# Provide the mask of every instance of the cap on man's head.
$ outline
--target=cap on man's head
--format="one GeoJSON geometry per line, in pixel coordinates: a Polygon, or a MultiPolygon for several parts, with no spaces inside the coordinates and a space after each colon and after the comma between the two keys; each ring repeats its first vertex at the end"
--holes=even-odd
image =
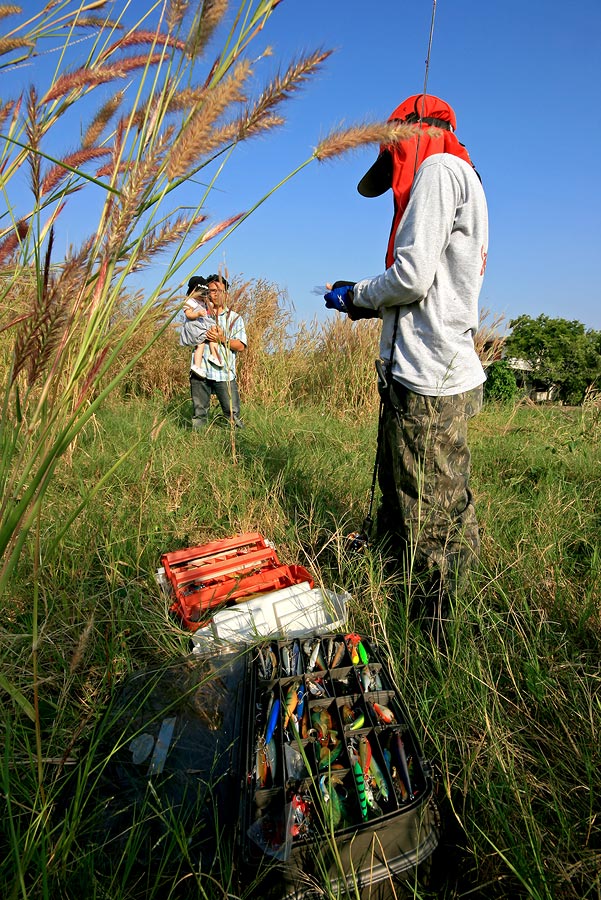
{"type": "Polygon", "coordinates": [[[193,276],[189,279],[187,291],[187,296],[194,292],[197,288],[204,288],[208,285],[206,279],[200,276],[193,276]]]}
{"type": "MultiPolygon", "coordinates": [[[[449,104],[439,98],[426,94],[419,94],[409,97],[397,106],[388,118],[389,122],[398,121],[408,124],[416,124],[421,123],[450,131],[454,131],[456,127],[456,116],[449,104]]],[[[376,161],[365,174],[360,181],[357,187],[358,192],[364,197],[376,197],[381,195],[392,186],[393,166],[393,157],[389,148],[382,147],[379,155],[376,161]]]]}

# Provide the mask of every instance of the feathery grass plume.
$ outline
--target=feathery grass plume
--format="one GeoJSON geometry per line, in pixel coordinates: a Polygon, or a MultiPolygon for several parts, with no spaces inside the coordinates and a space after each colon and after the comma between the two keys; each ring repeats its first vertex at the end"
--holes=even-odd
{"type": "MultiPolygon", "coordinates": [[[[92,28],[100,30],[106,29],[117,30],[121,30],[125,27],[121,24],[108,18],[105,18],[90,16],[78,17],[76,23],[75,22],[77,28],[92,28]]],[[[72,28],[72,23],[64,23],[63,28],[72,28]]]]}
{"type": "Polygon", "coordinates": [[[491,313],[489,309],[484,307],[480,310],[479,319],[479,325],[474,338],[474,346],[482,365],[486,367],[496,360],[500,359],[505,341],[505,337],[499,332],[505,318],[503,314],[497,315],[490,319],[491,313]]]}
{"type": "Polygon", "coordinates": [[[180,26],[189,7],[189,0],[169,0],[169,5],[167,15],[167,25],[169,32],[174,31],[180,26]]]}
{"type": "Polygon", "coordinates": [[[191,88],[178,90],[169,98],[168,105],[168,109],[170,112],[182,110],[189,110],[199,106],[206,94],[206,87],[191,88]]]}
{"type": "Polygon", "coordinates": [[[42,134],[42,130],[39,113],[39,106],[37,100],[37,94],[35,88],[31,86],[29,92],[27,106],[27,114],[25,127],[28,143],[31,150],[27,155],[27,162],[30,167],[32,192],[36,201],[40,199],[41,166],[41,158],[38,152],[42,134]]]}
{"type": "Polygon", "coordinates": [[[143,55],[143,54],[122,59],[107,66],[91,69],[83,67],[59,77],[42,99],[43,104],[60,98],[74,91],[80,91],[85,88],[92,88],[122,77],[137,69],[158,64],[163,60],[162,54],[143,55]]]}
{"type": "Polygon", "coordinates": [[[125,35],[110,46],[103,52],[103,56],[108,57],[117,50],[127,47],[149,45],[162,45],[167,46],[181,50],[185,50],[185,43],[180,41],[168,34],[162,33],[158,31],[147,31],[139,29],[140,30],[134,30],[125,35]]]}
{"type": "Polygon", "coordinates": [[[55,231],[51,228],[45,257],[42,283],[32,294],[30,314],[17,333],[14,351],[14,361],[11,381],[13,385],[22,370],[26,370],[29,387],[33,385],[46,366],[49,358],[58,343],[66,321],[66,310],[59,293],[55,290],[50,277],[50,264],[55,231]]]}
{"type": "Polygon", "coordinates": [[[19,248],[22,242],[25,238],[29,229],[29,225],[26,219],[20,219],[5,237],[0,236],[0,263],[5,263],[12,257],[19,248]]]}
{"type": "Polygon", "coordinates": [[[223,18],[227,10],[228,4],[228,0],[204,0],[202,7],[196,17],[186,43],[186,51],[189,56],[193,58],[200,55],[223,18]]]}
{"type": "Polygon", "coordinates": [[[22,13],[22,7],[15,5],[2,4],[4,5],[0,5],[0,20],[9,16],[22,13]]]}
{"type": "Polygon", "coordinates": [[[26,38],[0,38],[0,56],[11,52],[16,49],[31,48],[35,46],[35,42],[31,41],[26,38]]]}
{"type": "Polygon", "coordinates": [[[137,248],[135,266],[136,270],[149,263],[154,255],[165,250],[171,244],[184,238],[197,226],[206,220],[207,216],[203,214],[191,219],[187,217],[179,217],[173,222],[169,222],[160,228],[154,229],[142,238],[137,248]]]}
{"type": "Polygon", "coordinates": [[[138,215],[147,189],[155,184],[159,173],[163,167],[165,156],[171,150],[174,127],[169,127],[147,150],[142,160],[135,165],[127,164],[125,171],[129,173],[129,177],[122,186],[119,203],[112,218],[114,229],[109,236],[109,243],[114,252],[120,253],[120,248],[127,230],[133,221],[138,215]]]}
{"type": "MultiPolygon", "coordinates": [[[[315,51],[314,53],[293,62],[283,75],[278,74],[252,105],[248,107],[239,120],[239,129],[241,135],[253,134],[273,112],[274,108],[287,99],[307,81],[310,76],[316,72],[326,59],[330,56],[332,51],[315,51]]],[[[272,122],[270,128],[276,123],[272,122]]]]}
{"type": "Polygon", "coordinates": [[[63,157],[62,161],[51,167],[43,181],[41,187],[40,195],[43,196],[53,190],[66,178],[73,173],[66,166],[77,169],[87,162],[110,155],[111,151],[107,148],[95,147],[89,147],[74,152],[63,157]]]}
{"type": "Polygon", "coordinates": [[[346,129],[337,129],[332,132],[318,144],[314,151],[314,157],[320,161],[337,157],[349,151],[365,145],[375,143],[383,145],[393,144],[403,140],[413,138],[419,130],[419,126],[394,123],[375,123],[353,126],[346,129]]]}
{"type": "Polygon", "coordinates": [[[243,140],[248,139],[274,128],[282,126],[285,122],[284,117],[276,114],[265,114],[258,117],[250,116],[252,117],[243,116],[236,120],[235,126],[237,140],[243,140]]]}
{"type": "Polygon", "coordinates": [[[82,142],[82,146],[85,150],[95,145],[104,130],[117,111],[123,100],[124,96],[124,91],[119,91],[103,105],[94,117],[84,135],[82,142]]]}
{"type": "Polygon", "coordinates": [[[11,113],[15,106],[15,101],[7,101],[4,105],[0,107],[0,129],[4,124],[4,123],[8,117],[11,113]]]}
{"type": "Polygon", "coordinates": [[[85,67],[60,76],[45,95],[42,102],[47,103],[64,96],[71,92],[94,87],[100,84],[107,83],[121,76],[121,72],[115,63],[110,67],[91,69],[85,67]]]}
{"type": "Polygon", "coordinates": [[[208,155],[213,153],[221,148],[237,139],[239,130],[236,122],[231,122],[210,131],[203,140],[203,146],[204,154],[208,155]]]}
{"type": "Polygon", "coordinates": [[[69,670],[69,674],[73,674],[77,669],[81,663],[93,629],[94,623],[94,615],[92,614],[80,636],[70,661],[69,670]]]}
{"type": "Polygon", "coordinates": [[[241,212],[226,219],[207,230],[198,243],[198,246],[202,245],[213,239],[215,237],[240,220],[247,213],[241,212]]]}
{"type": "Polygon", "coordinates": [[[252,71],[250,63],[246,60],[241,60],[230,75],[215,86],[204,91],[200,101],[200,108],[192,116],[175,143],[167,169],[167,173],[170,180],[183,176],[205,152],[204,140],[216,119],[233,103],[241,102],[246,99],[242,93],[242,88],[252,71]]]}
{"type": "Polygon", "coordinates": [[[130,169],[130,164],[126,161],[121,161],[115,169],[115,163],[108,163],[96,170],[94,174],[96,178],[104,178],[115,175],[115,176],[124,174],[130,169]]]}

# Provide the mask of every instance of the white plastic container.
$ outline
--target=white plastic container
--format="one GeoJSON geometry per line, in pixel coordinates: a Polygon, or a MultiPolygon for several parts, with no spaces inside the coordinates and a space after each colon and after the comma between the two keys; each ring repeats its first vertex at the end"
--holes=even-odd
{"type": "Polygon", "coordinates": [[[346,608],[350,595],[346,593],[338,594],[323,588],[311,588],[309,582],[304,582],[239,603],[235,606],[218,611],[208,625],[191,634],[194,653],[203,653],[208,649],[216,649],[241,642],[245,643],[261,637],[298,637],[315,632],[343,630],[346,622],[346,608]]]}

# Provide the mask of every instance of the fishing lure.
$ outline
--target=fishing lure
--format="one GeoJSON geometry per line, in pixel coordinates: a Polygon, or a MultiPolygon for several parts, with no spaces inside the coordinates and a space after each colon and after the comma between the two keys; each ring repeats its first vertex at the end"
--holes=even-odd
{"type": "Polygon", "coordinates": [[[332,727],[332,721],[331,716],[327,709],[322,707],[313,711],[311,715],[311,722],[317,732],[319,742],[324,742],[328,740],[332,727]]]}
{"type": "Polygon", "coordinates": [[[408,795],[409,800],[412,801],[415,797],[410,777],[404,745],[403,741],[399,732],[396,732],[393,739],[392,747],[396,760],[399,765],[402,780],[408,795]]]}
{"type": "Polygon", "coordinates": [[[358,652],[357,647],[360,642],[360,637],[355,634],[348,634],[345,638],[345,643],[351,659],[351,661],[354,665],[358,664],[360,660],[358,652]]]}
{"type": "Polygon", "coordinates": [[[345,650],[345,645],[343,640],[338,642],[334,642],[334,649],[333,656],[330,663],[330,668],[337,668],[340,664],[342,660],[345,650]]]}
{"type": "Polygon", "coordinates": [[[386,724],[391,724],[396,722],[396,718],[393,712],[388,707],[375,703],[370,703],[370,705],[378,719],[386,724]]]}
{"type": "Polygon", "coordinates": [[[265,742],[269,743],[273,736],[278,719],[280,704],[279,699],[275,699],[271,707],[271,710],[267,724],[265,734],[265,742]]]}
{"type": "Polygon", "coordinates": [[[386,801],[389,799],[389,788],[384,774],[376,761],[372,756],[369,766],[369,774],[378,791],[380,796],[386,801]]]}
{"type": "Polygon", "coordinates": [[[306,693],[306,689],[305,685],[301,682],[298,687],[297,692],[297,704],[295,712],[295,720],[297,721],[302,717],[304,709],[305,697],[306,693]]]}
{"type": "Polygon", "coordinates": [[[382,681],[379,672],[366,665],[361,674],[361,681],[364,691],[369,692],[382,690],[382,681]]]}
{"type": "Polygon", "coordinates": [[[364,776],[365,794],[368,807],[375,816],[382,816],[383,812],[376,801],[371,782],[369,777],[364,776]]]}
{"type": "Polygon", "coordinates": [[[278,659],[276,654],[274,651],[272,646],[269,647],[266,654],[269,674],[268,678],[269,677],[273,679],[276,678],[277,673],[278,669],[278,659]]]}
{"type": "Polygon", "coordinates": [[[361,640],[357,645],[357,650],[359,657],[360,662],[365,665],[367,665],[369,661],[369,657],[364,645],[361,640]]]}
{"type": "Polygon", "coordinates": [[[354,731],[362,728],[365,723],[365,717],[363,711],[357,714],[355,719],[349,727],[349,730],[354,731]]]}
{"type": "Polygon", "coordinates": [[[353,774],[355,781],[359,802],[362,819],[367,820],[368,816],[366,792],[365,787],[365,780],[361,766],[361,762],[356,757],[353,766],[353,774]]]}
{"type": "Polygon", "coordinates": [[[328,695],[327,689],[323,683],[320,679],[312,680],[307,680],[309,692],[315,697],[320,698],[328,695]]]}
{"type": "MultiPolygon", "coordinates": [[[[308,658],[307,664],[306,668],[307,672],[312,672],[316,665],[320,649],[320,640],[318,639],[313,643],[308,640],[303,643],[303,649],[308,658]]],[[[323,665],[322,668],[326,668],[323,665]]]]}
{"type": "Polygon", "coordinates": [[[288,689],[285,700],[285,711],[283,727],[286,730],[291,717],[298,705],[298,696],[299,682],[293,682],[288,689]]]}
{"type": "Polygon", "coordinates": [[[369,741],[365,735],[359,737],[359,758],[364,775],[367,775],[369,771],[372,758],[372,750],[369,741]]]}
{"type": "Polygon", "coordinates": [[[292,649],[292,660],[291,667],[293,675],[297,675],[301,674],[302,670],[302,661],[301,654],[300,643],[298,639],[293,642],[292,649]]]}
{"type": "Polygon", "coordinates": [[[263,739],[260,739],[257,746],[256,759],[256,775],[257,783],[260,788],[266,787],[269,774],[269,766],[265,743],[263,739]]]}
{"type": "Polygon", "coordinates": [[[340,776],[329,774],[324,774],[319,781],[319,785],[329,822],[334,830],[340,824],[345,815],[345,811],[342,798],[339,793],[337,786],[342,783],[340,776]]]}
{"type": "Polygon", "coordinates": [[[266,742],[265,749],[269,769],[271,777],[272,785],[275,781],[277,766],[277,753],[275,740],[273,738],[268,742],[266,742]]]}
{"type": "Polygon", "coordinates": [[[336,760],[340,754],[343,746],[342,742],[337,742],[331,749],[328,745],[320,747],[319,760],[318,766],[319,770],[330,767],[336,760]]]}
{"type": "Polygon", "coordinates": [[[359,635],[354,633],[346,635],[345,642],[350,655],[352,663],[356,665],[360,663],[367,665],[369,661],[369,657],[359,635]]]}
{"type": "Polygon", "coordinates": [[[346,726],[352,725],[356,718],[356,715],[352,707],[348,704],[343,704],[340,708],[340,713],[343,724],[346,726]]]}

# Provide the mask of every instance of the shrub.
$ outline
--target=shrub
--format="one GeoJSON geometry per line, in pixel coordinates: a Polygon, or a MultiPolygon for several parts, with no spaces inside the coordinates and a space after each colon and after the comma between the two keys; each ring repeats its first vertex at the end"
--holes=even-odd
{"type": "Polygon", "coordinates": [[[518,394],[519,390],[514,373],[506,360],[497,360],[491,364],[487,371],[487,380],[484,386],[484,396],[485,400],[497,401],[507,403],[512,402],[518,394]]]}

